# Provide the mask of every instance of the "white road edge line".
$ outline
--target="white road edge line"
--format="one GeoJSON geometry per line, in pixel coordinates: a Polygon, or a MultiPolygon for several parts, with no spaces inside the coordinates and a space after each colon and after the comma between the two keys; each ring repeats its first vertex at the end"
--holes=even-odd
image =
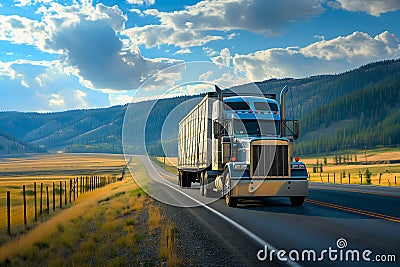
{"type": "MultiPolygon", "coordinates": [[[[172,186],[162,181],[157,179],[157,181],[171,188],[187,197],[210,211],[226,221],[238,229],[243,233],[256,242],[261,246],[263,250],[265,246],[266,246],[276,252],[280,251],[273,246],[259,237],[255,234],[244,227],[235,221],[214,209],[201,202],[187,194],[172,186]]],[[[302,266],[297,263],[288,259],[288,261],[283,263],[289,264],[288,265],[293,267],[297,267],[302,266]]],[[[154,170],[158,173],[160,172],[153,166],[154,170]]],[[[154,164],[150,161],[152,165],[154,164]]]]}

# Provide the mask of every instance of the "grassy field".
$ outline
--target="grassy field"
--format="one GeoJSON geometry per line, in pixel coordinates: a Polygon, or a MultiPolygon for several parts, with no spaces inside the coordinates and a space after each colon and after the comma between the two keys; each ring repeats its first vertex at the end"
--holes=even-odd
{"type": "Polygon", "coordinates": [[[35,226],[34,217],[35,212],[34,203],[34,182],[36,182],[36,189],[38,222],[42,222],[48,219],[50,215],[54,215],[53,206],[53,181],[54,183],[56,213],[60,206],[60,192],[61,194],[61,204],[64,208],[68,207],[75,198],[69,193],[75,193],[70,191],[71,181],[78,177],[78,183],[72,182],[72,188],[76,187],[76,198],[81,193],[80,182],[90,181],[90,177],[94,175],[101,178],[101,182],[108,182],[116,177],[120,177],[125,165],[125,161],[122,155],[72,154],[38,154],[13,157],[0,157],[0,245],[8,239],[8,235],[5,233],[7,225],[6,192],[10,191],[11,207],[11,221],[12,229],[11,236],[18,235],[35,226]],[[27,217],[28,227],[23,226],[24,221],[23,198],[23,185],[25,185],[27,212],[27,217]],[[41,184],[43,184],[42,199],[42,214],[40,214],[40,196],[41,184]],[[46,187],[48,188],[50,209],[47,209],[47,200],[46,187]],[[65,204],[65,197],[67,201],[65,204]]]}
{"type": "Polygon", "coordinates": [[[366,170],[368,169],[371,174],[371,184],[375,185],[396,186],[400,186],[400,162],[400,151],[397,149],[375,149],[377,150],[355,151],[349,153],[352,158],[349,163],[335,164],[335,156],[333,155],[318,158],[314,157],[301,159],[307,166],[310,175],[311,181],[320,182],[328,182],[328,173],[329,175],[329,182],[333,182],[335,172],[336,183],[340,183],[340,177],[342,177],[342,183],[349,183],[348,175],[350,174],[350,183],[355,184],[361,184],[361,174],[363,184],[366,184],[366,170]],[[322,163],[323,172],[321,174],[318,167],[316,173],[313,173],[313,167],[317,165],[317,159],[319,164],[322,163]],[[326,158],[326,165],[323,158],[326,158]],[[357,157],[357,161],[355,161],[355,157],[357,157]]]}
{"type": "MultiPolygon", "coordinates": [[[[136,266],[140,265],[149,266],[161,265],[162,262],[166,262],[168,266],[176,266],[181,264],[176,255],[175,246],[176,230],[172,222],[165,219],[156,203],[139,188],[130,175],[126,174],[124,179],[83,195],[71,207],[62,210],[46,221],[41,223],[25,234],[8,241],[0,250],[0,265],[7,264],[22,266],[30,265],[49,266],[91,266],[95,265],[108,266],[136,266]]],[[[140,164],[134,163],[135,175],[148,175],[140,164]]]]}

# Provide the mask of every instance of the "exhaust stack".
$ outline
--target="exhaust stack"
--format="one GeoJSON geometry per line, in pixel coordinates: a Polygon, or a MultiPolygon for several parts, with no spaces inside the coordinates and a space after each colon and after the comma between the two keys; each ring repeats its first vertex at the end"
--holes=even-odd
{"type": "Polygon", "coordinates": [[[286,128],[285,124],[286,118],[286,94],[288,91],[288,85],[285,85],[283,89],[281,90],[280,95],[280,108],[281,126],[281,137],[285,137],[286,135],[286,128]]]}

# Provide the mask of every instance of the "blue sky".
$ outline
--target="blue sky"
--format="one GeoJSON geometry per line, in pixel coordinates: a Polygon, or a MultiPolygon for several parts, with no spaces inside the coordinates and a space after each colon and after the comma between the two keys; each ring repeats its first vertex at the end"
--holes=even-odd
{"type": "Polygon", "coordinates": [[[9,0],[0,3],[0,110],[34,111],[43,112],[103,107],[131,102],[134,95],[136,101],[157,96],[174,87],[174,94],[193,94],[208,88],[200,82],[223,84],[227,86],[245,82],[287,77],[300,78],[321,74],[340,73],[374,61],[387,59],[400,58],[400,0],[261,0],[187,1],[159,0],[89,1],[9,0]],[[206,62],[199,65],[191,64],[197,61],[206,62]],[[230,68],[241,75],[231,74],[230,68]]]}

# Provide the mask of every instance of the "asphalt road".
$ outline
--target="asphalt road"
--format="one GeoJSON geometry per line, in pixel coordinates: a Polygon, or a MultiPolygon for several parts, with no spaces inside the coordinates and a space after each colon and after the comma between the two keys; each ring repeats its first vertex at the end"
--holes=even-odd
{"type": "MultiPolygon", "coordinates": [[[[228,208],[223,199],[216,199],[213,203],[203,204],[211,199],[201,196],[198,188],[187,188],[181,189],[176,183],[177,178],[164,170],[154,165],[148,160],[141,157],[143,164],[154,181],[151,186],[153,193],[168,201],[191,206],[201,206],[197,208],[180,208],[180,214],[191,216],[190,224],[194,227],[199,227],[207,232],[205,236],[214,236],[214,241],[227,248],[223,257],[232,257],[241,260],[239,265],[254,266],[286,265],[293,266],[400,266],[400,188],[312,183],[310,185],[309,196],[302,207],[295,207],[291,206],[288,198],[267,198],[260,200],[240,200],[237,208],[228,208]],[[172,182],[165,183],[165,178],[172,182]]],[[[233,263],[228,261],[227,265],[233,263]]]]}

